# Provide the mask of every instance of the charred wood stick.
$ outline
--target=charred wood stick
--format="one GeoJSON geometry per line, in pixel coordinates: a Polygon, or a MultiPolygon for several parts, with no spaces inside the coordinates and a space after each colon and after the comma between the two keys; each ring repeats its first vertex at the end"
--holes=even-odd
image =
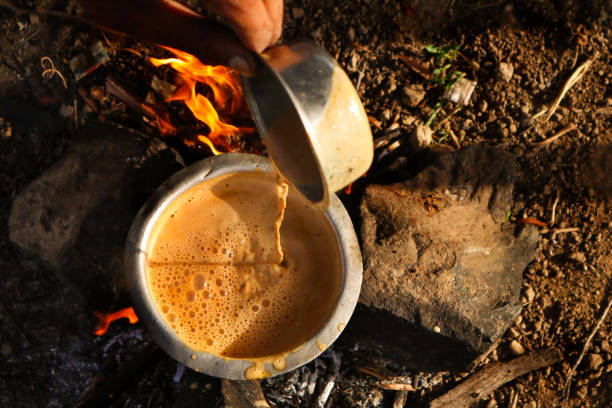
{"type": "Polygon", "coordinates": [[[496,362],[488,365],[443,395],[433,400],[430,404],[430,408],[454,407],[455,408],[468,407],[506,383],[534,370],[549,366],[558,362],[562,359],[560,351],[556,348],[549,348],[537,350],[525,355],[503,363],[496,362]]]}
{"type": "Polygon", "coordinates": [[[150,120],[155,124],[162,134],[176,134],[177,130],[170,122],[167,117],[169,116],[168,112],[157,106],[150,105],[141,100],[130,91],[127,87],[122,85],[117,79],[109,75],[106,79],[105,86],[108,93],[114,96],[126,104],[130,108],[138,112],[150,120]]]}
{"type": "Polygon", "coordinates": [[[120,100],[124,102],[127,106],[136,111],[152,119],[156,118],[155,117],[154,113],[148,110],[143,107],[144,102],[137,97],[124,86],[116,79],[109,75],[106,79],[105,83],[105,87],[108,93],[116,97],[120,100]]]}

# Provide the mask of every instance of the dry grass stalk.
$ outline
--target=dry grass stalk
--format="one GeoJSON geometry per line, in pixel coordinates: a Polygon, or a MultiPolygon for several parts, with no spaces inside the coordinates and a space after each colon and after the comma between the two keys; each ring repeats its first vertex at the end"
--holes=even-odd
{"type": "Polygon", "coordinates": [[[360,86],[362,81],[365,76],[365,73],[368,67],[367,61],[365,59],[363,63],[362,62],[362,67],[360,71],[358,73],[358,78],[355,87],[355,88],[359,93],[360,86]]]}
{"type": "Polygon", "coordinates": [[[441,126],[447,123],[450,118],[451,118],[457,113],[461,110],[462,106],[460,105],[456,107],[452,112],[439,122],[437,124],[433,129],[434,132],[438,130],[441,126]]]}
{"type": "Polygon", "coordinates": [[[564,389],[564,393],[565,395],[563,407],[565,408],[568,404],[570,388],[571,384],[572,378],[585,355],[595,334],[596,334],[606,317],[609,311],[612,306],[612,299],[610,299],[606,308],[587,339],[584,345],[580,355],[573,367],[571,369],[565,384],[564,389]]]}
{"type": "Polygon", "coordinates": [[[548,108],[546,117],[544,118],[547,122],[554,113],[562,100],[570,89],[578,82],[590,67],[597,56],[595,56],[579,66],[566,81],[557,97],[549,108],[548,108]]]}
{"type": "Polygon", "coordinates": [[[49,79],[57,75],[61,80],[64,88],[68,89],[67,83],[64,77],[60,71],[56,69],[53,61],[49,56],[45,56],[41,58],[40,63],[43,70],[42,74],[43,78],[49,79]]]}
{"type": "Polygon", "coordinates": [[[413,391],[415,390],[413,386],[413,385],[405,383],[394,383],[378,382],[380,383],[376,383],[377,387],[387,390],[398,391],[413,391]]]}
{"type": "Polygon", "coordinates": [[[548,146],[549,145],[555,140],[567,133],[573,130],[577,129],[575,124],[570,124],[552,136],[543,141],[539,142],[533,142],[528,144],[532,147],[533,147],[535,151],[539,151],[539,150],[548,146]]]}
{"type": "Polygon", "coordinates": [[[544,108],[532,116],[532,120],[534,120],[543,115],[547,112],[547,108],[544,108]]]}
{"type": "Polygon", "coordinates": [[[567,228],[563,228],[543,229],[539,232],[543,234],[551,232],[554,235],[562,233],[565,233],[576,232],[580,231],[580,228],[574,227],[569,227],[567,228]]]}
{"type": "Polygon", "coordinates": [[[458,139],[454,132],[452,130],[449,123],[447,121],[445,124],[445,128],[449,134],[453,143],[457,149],[460,149],[461,147],[458,139]]]}
{"type": "Polygon", "coordinates": [[[553,225],[554,225],[556,217],[556,208],[558,204],[560,196],[560,190],[557,190],[556,197],[553,203],[552,208],[550,222],[551,227],[553,225]]]}

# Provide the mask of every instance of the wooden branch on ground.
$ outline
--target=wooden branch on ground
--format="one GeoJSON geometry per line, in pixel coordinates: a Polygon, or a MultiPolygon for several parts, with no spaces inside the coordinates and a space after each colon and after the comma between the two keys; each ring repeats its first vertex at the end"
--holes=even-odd
{"type": "Polygon", "coordinates": [[[270,408],[270,407],[265,398],[264,394],[258,381],[251,380],[243,381],[238,381],[223,379],[221,383],[222,392],[224,397],[226,406],[234,408],[270,408]]]}
{"type": "Polygon", "coordinates": [[[455,408],[468,407],[506,383],[511,381],[531,371],[546,367],[561,361],[562,357],[560,351],[556,348],[542,349],[536,350],[525,355],[503,363],[498,362],[489,364],[443,395],[433,400],[430,404],[430,408],[454,407],[455,408]]]}

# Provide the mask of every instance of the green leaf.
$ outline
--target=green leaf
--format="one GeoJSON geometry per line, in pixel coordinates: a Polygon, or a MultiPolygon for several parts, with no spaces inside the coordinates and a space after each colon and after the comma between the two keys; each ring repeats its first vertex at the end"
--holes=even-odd
{"type": "Polygon", "coordinates": [[[424,125],[430,127],[431,124],[434,120],[441,109],[445,103],[446,102],[438,101],[435,106],[433,111],[424,125]]]}
{"type": "Polygon", "coordinates": [[[433,45],[425,45],[424,48],[426,51],[432,54],[437,54],[437,53],[441,52],[441,50],[440,48],[433,45]]]}
{"type": "Polygon", "coordinates": [[[450,78],[446,84],[444,88],[447,90],[451,87],[460,79],[466,74],[460,71],[454,71],[446,78],[450,78]]]}

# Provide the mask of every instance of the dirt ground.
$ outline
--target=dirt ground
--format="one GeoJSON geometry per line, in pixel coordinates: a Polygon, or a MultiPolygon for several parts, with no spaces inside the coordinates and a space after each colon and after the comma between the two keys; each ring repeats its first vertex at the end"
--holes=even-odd
{"type": "MultiPolygon", "coordinates": [[[[563,407],[565,380],[612,295],[612,92],[610,2],[569,0],[445,1],[452,13],[430,12],[431,25],[416,18],[423,1],[369,0],[348,1],[286,0],[284,40],[308,36],[336,57],[356,84],[371,121],[375,140],[397,130],[406,139],[418,122],[431,122],[434,149],[454,149],[476,143],[502,146],[516,155],[520,176],[508,222],[529,218],[544,222],[538,257],[524,272],[523,311],[484,363],[512,358],[517,341],[526,351],[556,345],[563,354],[563,362],[524,376],[498,389],[481,405],[489,407],[563,407]],[[461,45],[447,72],[459,71],[478,83],[468,105],[441,104],[444,85],[426,78],[406,60],[436,63],[424,46],[461,45]],[[584,63],[590,64],[582,77],[567,93],[550,119],[539,112],[551,105],[572,73],[584,63]],[[570,131],[544,145],[537,145],[569,126],[570,131]]],[[[75,129],[88,118],[115,122],[156,137],[157,130],[111,96],[96,97],[107,75],[119,76],[143,100],[148,93],[154,69],[146,60],[147,55],[163,55],[163,50],[127,40],[108,38],[86,26],[37,15],[20,15],[0,7],[0,306],[0,360],[18,359],[21,354],[36,362],[36,347],[55,341],[60,344],[61,331],[55,323],[65,321],[71,308],[45,309],[43,300],[61,294],[62,283],[9,242],[7,221],[14,197],[82,137],[75,129]],[[77,82],[68,62],[99,40],[108,46],[110,62],[77,82]],[[44,75],[40,58],[48,56],[64,77],[44,75]],[[83,95],[97,103],[98,111],[91,109],[83,95]]],[[[604,407],[612,405],[612,316],[608,316],[597,332],[573,378],[567,407],[604,407]]],[[[37,392],[44,380],[14,368],[0,373],[0,406],[73,406],[80,396],[62,387],[51,403],[49,393],[37,392]]],[[[392,407],[395,392],[376,390],[370,377],[345,362],[328,406],[392,407]]],[[[121,406],[179,406],[180,394],[196,382],[207,384],[206,392],[219,395],[219,384],[189,373],[185,383],[157,389],[158,397],[147,401],[141,394],[175,374],[169,359],[156,364],[157,377],[145,377],[133,398],[121,399],[121,406]]],[[[78,14],[72,0],[13,1],[23,9],[43,8],[78,14]]],[[[425,402],[433,392],[439,394],[455,384],[455,376],[445,376],[437,385],[408,396],[408,407],[425,402]]],[[[265,393],[282,395],[291,374],[263,382],[265,393]]],[[[359,182],[351,196],[343,196],[349,206],[359,200],[360,187],[369,182],[393,181],[367,178],[359,182]]],[[[269,399],[273,406],[300,406],[299,400],[269,399]]],[[[174,117],[193,123],[183,109],[174,106],[174,117]]],[[[92,339],[85,352],[99,353],[100,340],[92,339]]],[[[190,150],[185,154],[192,160],[205,154],[190,150]]],[[[88,372],[93,379],[98,367],[91,366],[88,372]]],[[[171,74],[166,70],[160,70],[162,79],[171,74]]],[[[73,378],[87,384],[90,378],[73,378]]]]}

